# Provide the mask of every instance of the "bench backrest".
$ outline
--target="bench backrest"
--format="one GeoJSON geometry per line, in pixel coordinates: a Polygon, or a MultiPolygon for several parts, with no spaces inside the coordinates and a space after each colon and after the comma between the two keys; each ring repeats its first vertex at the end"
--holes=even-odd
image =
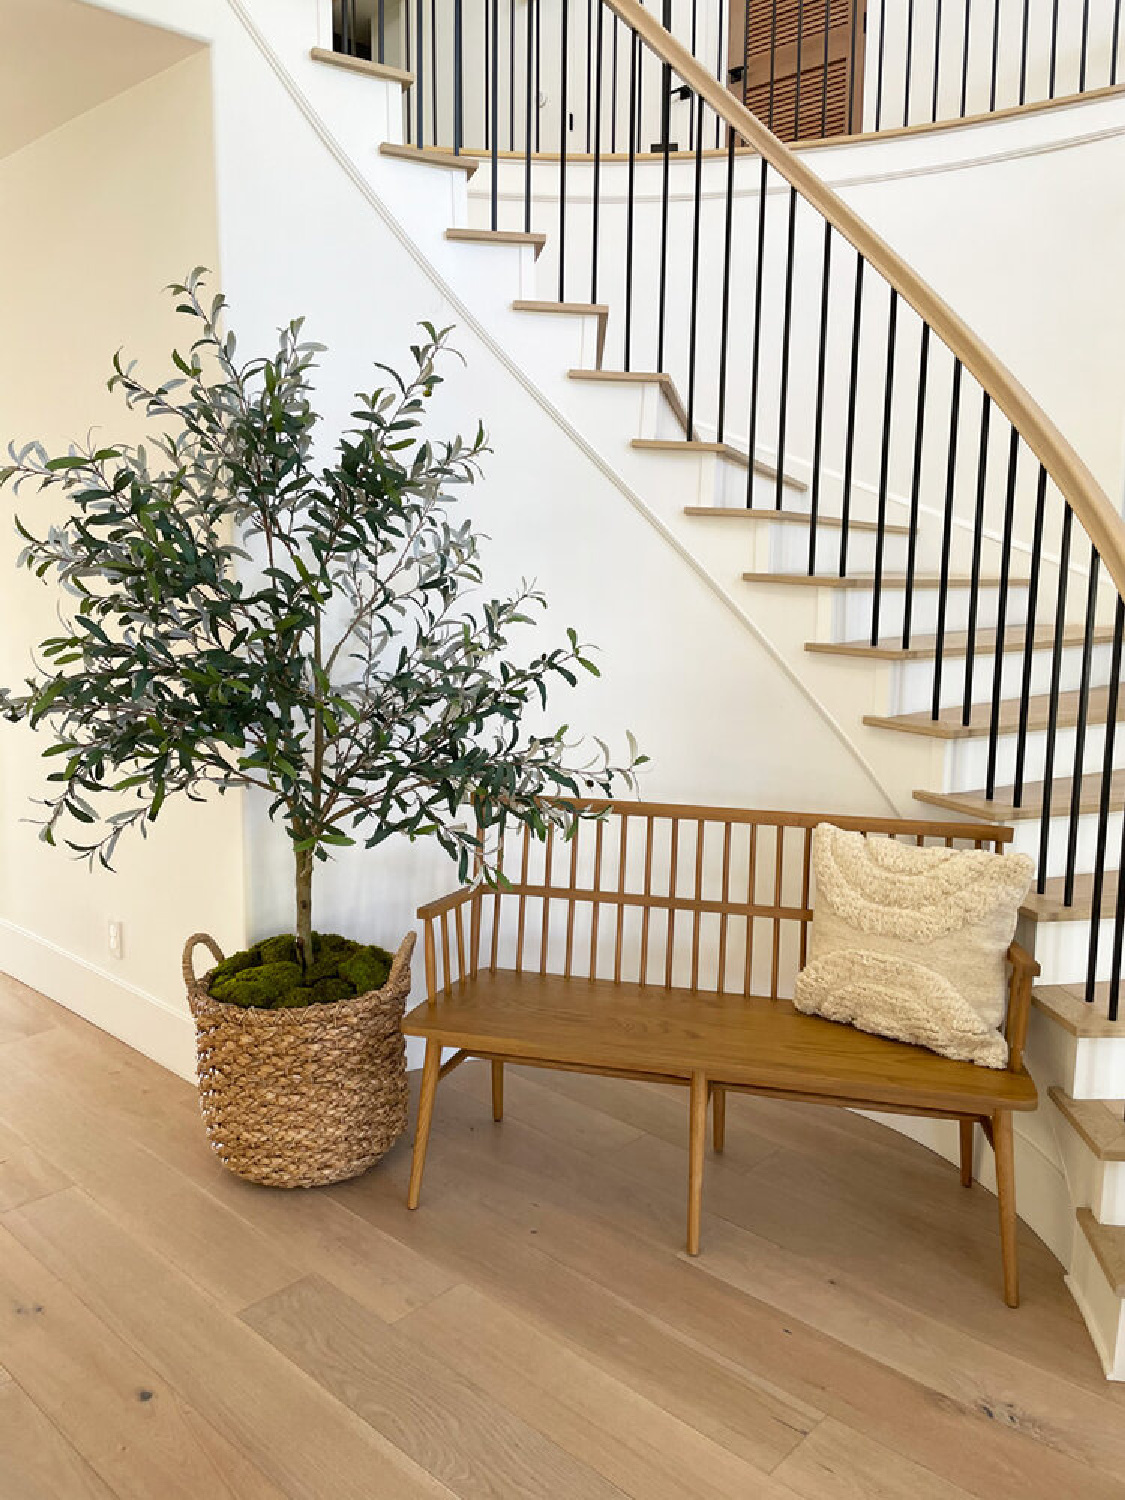
{"type": "Polygon", "coordinates": [[[812,831],[819,822],[916,843],[1001,850],[1013,835],[1009,828],[981,824],[617,801],[584,803],[598,820],[581,820],[570,840],[555,832],[542,842],[519,827],[506,838],[502,852],[503,890],[478,890],[468,901],[443,912],[426,946],[434,969],[430,993],[467,972],[494,968],[775,997],[791,995],[794,975],[805,962],[814,893],[811,866],[812,831]]]}

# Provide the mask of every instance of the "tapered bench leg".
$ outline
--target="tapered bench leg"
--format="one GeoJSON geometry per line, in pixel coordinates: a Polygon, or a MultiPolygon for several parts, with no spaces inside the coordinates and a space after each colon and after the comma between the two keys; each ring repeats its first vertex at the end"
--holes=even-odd
{"type": "Polygon", "coordinates": [[[440,1070],[442,1046],[439,1041],[428,1040],[426,1044],[407,1202],[408,1209],[415,1209],[419,1204],[421,1183],[424,1167],[440,1070]]]}
{"type": "Polygon", "coordinates": [[[689,1255],[698,1255],[700,1250],[703,1180],[706,1134],[708,1091],[706,1077],[702,1072],[691,1074],[689,1110],[689,1175],[687,1249],[689,1255]]]}
{"type": "Polygon", "coordinates": [[[712,1084],[712,1106],[713,1148],[716,1153],[721,1153],[725,1148],[726,1090],[722,1085],[712,1084]]]}
{"type": "Polygon", "coordinates": [[[972,1118],[963,1118],[959,1121],[960,1133],[960,1178],[962,1186],[971,1188],[973,1179],[974,1122],[972,1118]]]}
{"type": "Polygon", "coordinates": [[[1000,1111],[993,1115],[992,1121],[999,1209],[1004,1298],[1008,1306],[1017,1307],[1019,1303],[1017,1228],[1014,1165],[1014,1148],[1012,1115],[1010,1111],[1000,1111]]]}
{"type": "Polygon", "coordinates": [[[491,1067],[492,1115],[494,1122],[499,1122],[503,1119],[504,1097],[504,1063],[493,1059],[491,1067]]]}

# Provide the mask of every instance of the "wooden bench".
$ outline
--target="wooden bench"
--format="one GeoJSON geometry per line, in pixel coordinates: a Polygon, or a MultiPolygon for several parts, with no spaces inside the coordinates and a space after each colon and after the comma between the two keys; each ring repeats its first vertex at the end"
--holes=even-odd
{"type": "Polygon", "coordinates": [[[699,1253],[707,1109],[712,1105],[714,1150],[723,1150],[726,1093],[733,1089],[779,1098],[960,1121],[961,1182],[971,1186],[975,1122],[995,1149],[1005,1301],[1019,1304],[1011,1111],[1036,1108],[1036,1089],[1022,1061],[1035,963],[1016,943],[1009,949],[1008,1070],[988,1069],[797,1012],[784,996],[805,959],[812,901],[811,837],[818,822],[917,842],[1002,850],[1012,830],[991,825],[754,811],[631,802],[585,804],[603,816],[580,825],[572,841],[553,835],[542,844],[521,830],[503,848],[504,888],[465,889],[421,907],[428,998],[404,1018],[404,1033],[427,1040],[407,1204],[417,1207],[438,1081],[469,1056],[491,1060],[493,1118],[502,1119],[504,1062],[688,1086],[689,1099],[688,1253],[699,1253]]]}

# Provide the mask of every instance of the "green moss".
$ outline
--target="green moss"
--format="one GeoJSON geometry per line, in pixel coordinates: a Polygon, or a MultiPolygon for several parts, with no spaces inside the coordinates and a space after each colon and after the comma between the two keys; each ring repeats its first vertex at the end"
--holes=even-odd
{"type": "Polygon", "coordinates": [[[290,934],[267,939],[247,950],[230,956],[215,968],[208,990],[215,999],[245,1007],[268,1008],[296,1008],[311,1004],[333,1003],[382,987],[389,974],[393,955],[376,946],[365,946],[335,934],[313,934],[313,961],[305,971],[298,960],[295,940],[290,934]]]}

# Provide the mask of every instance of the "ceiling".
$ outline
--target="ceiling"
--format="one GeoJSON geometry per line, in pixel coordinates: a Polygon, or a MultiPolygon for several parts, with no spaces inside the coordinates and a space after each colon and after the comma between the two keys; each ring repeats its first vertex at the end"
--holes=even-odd
{"type": "Polygon", "coordinates": [[[199,49],[200,43],[172,32],[138,23],[77,0],[0,0],[0,157],[4,157],[95,106],[163,70],[199,49]]]}

